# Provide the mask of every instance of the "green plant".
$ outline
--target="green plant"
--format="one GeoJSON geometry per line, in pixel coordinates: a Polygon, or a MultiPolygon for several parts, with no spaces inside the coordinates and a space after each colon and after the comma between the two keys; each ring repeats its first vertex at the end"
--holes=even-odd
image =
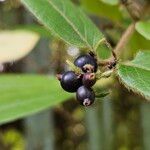
{"type": "MultiPolygon", "coordinates": [[[[119,10],[119,2],[115,0],[114,1],[104,0],[81,0],[82,8],[77,7],[69,0],[20,0],[46,27],[52,34],[66,42],[69,45],[73,45],[81,49],[86,49],[87,52],[100,53],[107,54],[106,50],[99,48],[104,44],[109,47],[113,55],[107,59],[99,61],[98,65],[101,67],[108,67],[106,71],[99,70],[97,77],[98,79],[110,77],[111,74],[116,74],[120,81],[122,83],[130,90],[143,96],[148,100],[150,100],[150,51],[144,50],[138,45],[139,41],[142,37],[132,39],[134,35],[139,33],[145,37],[143,40],[149,49],[150,31],[150,26],[146,14],[148,13],[141,11],[147,11],[146,6],[150,6],[147,0],[145,5],[138,8],[133,4],[132,6],[127,4],[128,1],[119,0],[127,10],[124,14],[119,10]],[[82,9],[83,8],[88,12],[102,16],[106,14],[106,18],[108,18],[117,25],[118,28],[122,27],[125,31],[113,50],[103,34],[101,32],[85,14],[82,9]],[[127,62],[121,61],[122,55],[125,49],[129,51],[133,46],[136,53],[139,47],[140,51],[132,61],[127,62]],[[128,13],[132,19],[128,19],[127,23],[120,23],[127,19],[128,13]],[[144,18],[144,22],[140,20],[144,18]],[[135,40],[137,44],[135,46],[135,40]],[[116,68],[114,68],[117,62],[116,68]]],[[[1,124],[42,110],[59,103],[71,97],[72,96],[61,91],[57,81],[53,77],[25,75],[1,75],[0,80],[0,122],[1,124]]]]}

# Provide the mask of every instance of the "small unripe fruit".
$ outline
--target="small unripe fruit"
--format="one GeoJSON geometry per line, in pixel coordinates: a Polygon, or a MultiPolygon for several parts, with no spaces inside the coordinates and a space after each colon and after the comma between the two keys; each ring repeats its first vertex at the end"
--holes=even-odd
{"type": "Polygon", "coordinates": [[[83,85],[87,87],[92,87],[96,82],[96,77],[95,73],[85,73],[83,76],[82,81],[83,85]]]}
{"type": "MultiPolygon", "coordinates": [[[[76,92],[78,88],[82,85],[82,80],[80,75],[76,75],[75,72],[71,71],[68,71],[63,74],[62,75],[60,79],[59,78],[60,82],[60,83],[63,89],[68,92],[76,92]]],[[[60,78],[60,75],[59,76],[60,78]]]]}
{"type": "Polygon", "coordinates": [[[89,106],[93,103],[95,99],[95,95],[94,91],[90,88],[84,87],[86,86],[82,86],[80,87],[79,87],[76,93],[76,97],[80,104],[84,105],[85,106],[89,106]]]}
{"type": "Polygon", "coordinates": [[[83,72],[91,72],[89,71],[96,72],[97,70],[97,60],[95,59],[91,56],[87,54],[86,55],[82,55],[76,58],[76,61],[75,59],[74,63],[77,67],[81,68],[83,72]]]}

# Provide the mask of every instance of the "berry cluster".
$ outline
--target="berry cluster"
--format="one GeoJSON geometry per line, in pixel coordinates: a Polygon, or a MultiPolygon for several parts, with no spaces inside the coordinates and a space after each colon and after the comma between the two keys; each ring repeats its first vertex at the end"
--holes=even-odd
{"type": "Polygon", "coordinates": [[[82,70],[80,71],[82,72],[78,73],[74,71],[68,71],[63,74],[61,74],[57,75],[58,80],[59,79],[61,86],[65,91],[70,92],[76,92],[76,97],[80,104],[85,106],[89,106],[94,102],[95,98],[95,94],[91,87],[96,83],[96,74],[95,74],[97,70],[98,66],[97,64],[97,60],[94,54],[93,53],[89,53],[89,54],[82,55],[76,58],[74,62],[74,65],[82,70]]]}

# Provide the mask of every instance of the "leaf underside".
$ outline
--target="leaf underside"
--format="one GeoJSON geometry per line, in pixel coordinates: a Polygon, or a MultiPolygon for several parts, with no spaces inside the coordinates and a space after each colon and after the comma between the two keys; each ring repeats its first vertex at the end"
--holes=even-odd
{"type": "Polygon", "coordinates": [[[140,21],[136,23],[136,30],[148,40],[150,40],[150,20],[148,21],[140,21]]]}
{"type": "Polygon", "coordinates": [[[150,100],[150,52],[148,51],[144,52],[139,52],[133,61],[130,62],[125,64],[120,64],[118,68],[118,75],[120,79],[121,82],[129,89],[137,93],[138,93],[143,96],[147,99],[150,100]]]}
{"type": "Polygon", "coordinates": [[[60,103],[66,100],[71,97],[71,95],[63,91],[60,86],[58,81],[53,77],[34,75],[1,75],[0,78],[0,124],[1,124],[15,120],[35,113],[43,110],[60,103]]]}
{"type": "Polygon", "coordinates": [[[68,43],[72,45],[74,45],[78,47],[86,47],[90,49],[95,49],[99,43],[103,38],[102,34],[99,30],[83,12],[78,7],[74,5],[68,0],[36,0],[36,3],[35,0],[22,0],[23,4],[29,8],[29,9],[46,27],[51,30],[51,32],[68,43]]]}

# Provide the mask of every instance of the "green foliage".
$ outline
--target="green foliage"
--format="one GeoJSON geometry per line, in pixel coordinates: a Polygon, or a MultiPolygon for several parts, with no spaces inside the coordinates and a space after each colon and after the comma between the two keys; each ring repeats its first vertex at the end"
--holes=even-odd
{"type": "Polygon", "coordinates": [[[142,36],[137,32],[135,32],[132,36],[129,42],[126,46],[126,50],[128,54],[129,52],[129,56],[132,56],[136,54],[139,49],[146,49],[146,50],[150,48],[150,44],[149,40],[148,40],[142,36]]]}
{"type": "Polygon", "coordinates": [[[25,149],[25,140],[22,134],[18,131],[14,129],[8,129],[4,132],[1,131],[1,135],[0,137],[5,146],[6,147],[8,147],[12,150],[18,150],[16,149],[20,150],[18,149],[22,150],[25,149]]]}
{"type": "Polygon", "coordinates": [[[111,55],[111,51],[106,45],[102,44],[98,46],[100,47],[97,48],[97,55],[98,55],[100,59],[106,59],[110,57],[111,55]]]}
{"type": "Polygon", "coordinates": [[[136,30],[147,39],[150,40],[150,20],[148,21],[140,21],[137,23],[136,24],[136,30]]]}
{"type": "Polygon", "coordinates": [[[150,100],[150,66],[150,52],[148,51],[146,52],[139,52],[133,61],[129,62],[125,64],[120,64],[118,68],[118,74],[121,81],[125,86],[133,91],[138,93],[140,94],[149,100],[150,100]]]}
{"type": "Polygon", "coordinates": [[[103,1],[103,2],[111,5],[115,5],[119,3],[119,0],[101,0],[99,1],[103,1]]]}
{"type": "MultiPolygon", "coordinates": [[[[55,105],[60,103],[71,97],[71,95],[64,92],[61,88],[58,81],[54,78],[50,77],[35,75],[0,75],[0,124],[1,124],[24,117],[48,108],[55,105]]],[[[87,48],[92,50],[96,50],[101,59],[105,59],[110,57],[111,53],[105,45],[100,45],[100,43],[104,37],[99,30],[83,12],[82,10],[73,4],[68,0],[21,0],[23,3],[47,28],[49,30],[58,37],[62,39],[67,43],[81,48],[87,48]]],[[[140,52],[133,61],[127,63],[123,63],[118,65],[117,72],[121,82],[128,88],[144,96],[145,98],[150,99],[150,57],[150,52],[140,52]]],[[[118,0],[81,0],[81,4],[87,11],[109,19],[113,21],[118,23],[123,20],[123,18],[118,6],[110,6],[118,4],[118,0]]],[[[18,57],[18,55],[22,47],[26,48],[19,44],[21,43],[18,39],[22,40],[22,38],[16,38],[17,42],[13,42],[14,35],[11,37],[8,46],[8,51],[9,61],[13,61],[10,57],[10,51],[15,44],[21,46],[16,48],[19,52],[13,51],[11,54],[13,54],[13,59],[17,60],[21,58],[27,54],[21,53],[18,57]],[[10,44],[12,42],[14,43],[10,44]]],[[[149,22],[138,22],[135,29],[147,39],[150,39],[150,33],[149,22]]],[[[133,35],[128,45],[133,52],[140,45],[142,49],[141,38],[137,36],[133,35]]],[[[49,32],[40,28],[32,27],[26,27],[30,30],[33,30],[41,35],[49,37],[49,32]]],[[[104,92],[98,93],[99,97],[107,96],[108,92],[104,92]]],[[[27,47],[28,51],[32,50],[35,44],[31,43],[31,47],[27,47]]],[[[36,43],[40,37],[37,34],[36,39],[32,42],[36,43]]],[[[24,43],[29,43],[25,45],[29,46],[30,39],[26,42],[25,42],[23,38],[23,42],[24,43]]],[[[149,44],[143,42],[148,48],[149,44]]],[[[105,84],[104,84],[101,79],[103,89],[105,84]]],[[[23,36],[22,35],[27,41],[27,37],[23,36]]],[[[4,53],[0,55],[4,57],[4,53]]],[[[5,60],[0,62],[6,62],[5,60]]],[[[96,84],[100,87],[100,85],[96,84]]]]}
{"type": "Polygon", "coordinates": [[[117,22],[121,22],[119,21],[123,20],[123,18],[118,6],[112,6],[104,3],[99,0],[81,0],[81,5],[82,3],[83,8],[89,12],[102,17],[107,18],[111,20],[117,22]]]}
{"type": "Polygon", "coordinates": [[[36,0],[36,2],[32,0],[22,0],[23,3],[28,7],[30,11],[32,11],[35,16],[49,29],[57,36],[61,38],[67,42],[67,43],[80,47],[86,47],[90,49],[95,49],[99,44],[99,43],[103,37],[103,36],[91,21],[85,15],[79,8],[74,6],[69,0],[62,1],[58,0],[44,0],[46,1],[40,0],[36,0]]]}
{"type": "Polygon", "coordinates": [[[134,60],[132,62],[133,65],[138,67],[141,68],[145,69],[146,70],[150,70],[150,51],[146,51],[142,52],[140,51],[136,56],[134,60]]]}
{"type": "Polygon", "coordinates": [[[48,108],[62,102],[67,99],[71,97],[71,96],[62,90],[60,86],[58,81],[53,77],[44,76],[32,75],[1,75],[0,78],[0,124],[1,124],[24,117],[48,108]]]}
{"type": "Polygon", "coordinates": [[[32,31],[40,35],[40,37],[42,37],[51,38],[52,36],[48,29],[47,29],[44,27],[39,25],[33,24],[29,24],[31,25],[20,25],[15,27],[15,29],[19,29],[27,31],[32,31]]]}

